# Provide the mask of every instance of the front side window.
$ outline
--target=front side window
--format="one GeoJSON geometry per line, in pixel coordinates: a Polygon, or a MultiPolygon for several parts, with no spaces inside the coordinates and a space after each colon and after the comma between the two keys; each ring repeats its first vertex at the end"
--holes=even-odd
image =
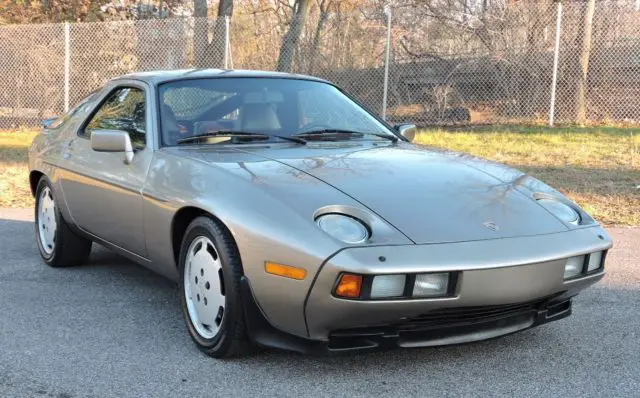
{"type": "Polygon", "coordinates": [[[132,144],[135,149],[141,149],[145,147],[146,140],[145,97],[144,91],[140,89],[131,87],[123,87],[117,89],[110,94],[97,111],[86,126],[82,135],[89,139],[92,131],[98,129],[120,130],[128,133],[130,137],[132,144]]]}
{"type": "MultiPolygon", "coordinates": [[[[159,91],[161,133],[164,145],[176,145],[180,140],[194,136],[219,132],[267,134],[272,137],[290,137],[323,130],[360,132],[365,135],[351,135],[360,139],[385,139],[367,133],[393,137],[392,132],[382,123],[332,85],[317,81],[274,78],[205,78],[169,82],[161,85],[159,91]]],[[[239,143],[243,140],[227,139],[209,141],[220,143],[239,143]]]]}

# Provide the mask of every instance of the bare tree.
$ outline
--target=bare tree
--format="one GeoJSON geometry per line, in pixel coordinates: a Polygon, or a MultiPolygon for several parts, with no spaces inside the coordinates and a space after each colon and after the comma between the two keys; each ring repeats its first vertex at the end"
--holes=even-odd
{"type": "Polygon", "coordinates": [[[292,72],[294,54],[300,39],[306,20],[310,3],[310,0],[295,0],[295,3],[293,7],[293,13],[289,29],[283,38],[277,65],[277,71],[292,72]]]}
{"type": "Polygon", "coordinates": [[[309,73],[313,74],[314,71],[316,58],[318,54],[319,46],[322,32],[325,24],[329,16],[329,8],[332,4],[332,0],[318,0],[319,14],[320,12],[316,28],[315,33],[311,47],[309,65],[309,73]]]}
{"type": "Polygon", "coordinates": [[[214,67],[223,67],[224,54],[225,50],[224,34],[225,26],[225,17],[231,17],[233,13],[233,0],[220,0],[218,6],[218,12],[213,31],[213,36],[210,43],[208,37],[209,30],[207,17],[208,17],[207,0],[194,0],[194,16],[196,16],[194,38],[194,46],[196,57],[196,65],[201,68],[214,67]]]}
{"type": "Polygon", "coordinates": [[[203,55],[208,44],[208,26],[207,19],[208,15],[207,0],[194,0],[194,15],[195,19],[194,32],[194,50],[196,61],[196,65],[199,67],[203,67],[203,55]]]}
{"type": "Polygon", "coordinates": [[[588,0],[584,13],[584,20],[581,51],[579,58],[579,74],[577,79],[576,96],[576,123],[583,125],[586,121],[586,86],[588,75],[589,62],[592,44],[592,39],[593,21],[595,10],[595,0],[588,0]]]}
{"type": "Polygon", "coordinates": [[[226,44],[224,40],[226,27],[225,24],[225,18],[231,18],[233,11],[233,0],[219,0],[217,18],[215,24],[212,42],[209,45],[207,51],[211,64],[222,67],[224,62],[226,44]]]}

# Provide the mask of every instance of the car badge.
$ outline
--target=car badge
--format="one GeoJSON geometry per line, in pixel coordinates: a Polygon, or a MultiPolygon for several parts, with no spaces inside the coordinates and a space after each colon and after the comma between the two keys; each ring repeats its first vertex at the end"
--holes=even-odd
{"type": "Polygon", "coordinates": [[[485,227],[493,231],[498,231],[499,229],[499,227],[495,222],[491,221],[487,221],[482,224],[485,226],[485,227]]]}

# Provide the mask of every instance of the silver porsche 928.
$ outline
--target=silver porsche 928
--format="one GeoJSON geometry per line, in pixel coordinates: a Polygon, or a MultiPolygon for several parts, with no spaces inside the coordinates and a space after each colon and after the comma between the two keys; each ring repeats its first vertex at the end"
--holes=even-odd
{"type": "Polygon", "coordinates": [[[192,70],[133,74],[114,79],[61,118],[48,121],[29,149],[30,181],[35,200],[35,238],[44,261],[55,268],[85,263],[95,241],[179,283],[181,305],[189,334],[201,350],[216,358],[236,354],[255,344],[304,352],[339,351],[393,346],[420,347],[469,342],[505,335],[569,316],[572,296],[603,277],[603,262],[613,242],[602,227],[574,203],[544,183],[513,169],[467,155],[410,144],[416,129],[412,125],[389,126],[331,83],[307,76],[247,71],[192,70]]]}

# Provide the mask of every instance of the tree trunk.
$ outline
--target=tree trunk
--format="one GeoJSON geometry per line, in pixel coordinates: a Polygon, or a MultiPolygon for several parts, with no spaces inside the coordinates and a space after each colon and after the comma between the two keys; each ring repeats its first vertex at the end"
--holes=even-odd
{"type": "Polygon", "coordinates": [[[207,16],[208,18],[207,0],[194,0],[194,30],[193,43],[195,63],[196,67],[203,68],[201,67],[206,67],[206,61],[204,58],[205,51],[208,45],[208,25],[207,16]]]}
{"type": "MultiPolygon", "coordinates": [[[[212,41],[208,41],[208,21],[205,20],[205,28],[201,30],[206,29],[206,41],[200,37],[197,42],[201,47],[197,53],[197,66],[201,68],[224,68],[225,38],[225,17],[231,17],[233,13],[233,0],[219,0],[218,11],[213,30],[212,41]]],[[[196,20],[196,27],[199,21],[196,20]]],[[[202,0],[193,0],[197,2],[202,0]]]]}
{"type": "Polygon", "coordinates": [[[584,15],[584,21],[581,52],[579,58],[579,74],[577,79],[576,96],[575,102],[576,106],[576,123],[583,125],[586,121],[586,86],[588,75],[589,62],[592,44],[592,35],[593,21],[595,10],[595,0],[588,0],[584,15]]]}
{"type": "Polygon", "coordinates": [[[321,6],[320,14],[314,37],[310,54],[309,69],[309,74],[313,74],[316,68],[315,62],[318,54],[321,35],[329,15],[328,11],[321,6]]]}
{"type": "Polygon", "coordinates": [[[284,72],[292,72],[293,60],[294,53],[299,41],[306,19],[310,3],[310,0],[296,0],[291,22],[289,29],[283,38],[276,70],[284,72]]]}

